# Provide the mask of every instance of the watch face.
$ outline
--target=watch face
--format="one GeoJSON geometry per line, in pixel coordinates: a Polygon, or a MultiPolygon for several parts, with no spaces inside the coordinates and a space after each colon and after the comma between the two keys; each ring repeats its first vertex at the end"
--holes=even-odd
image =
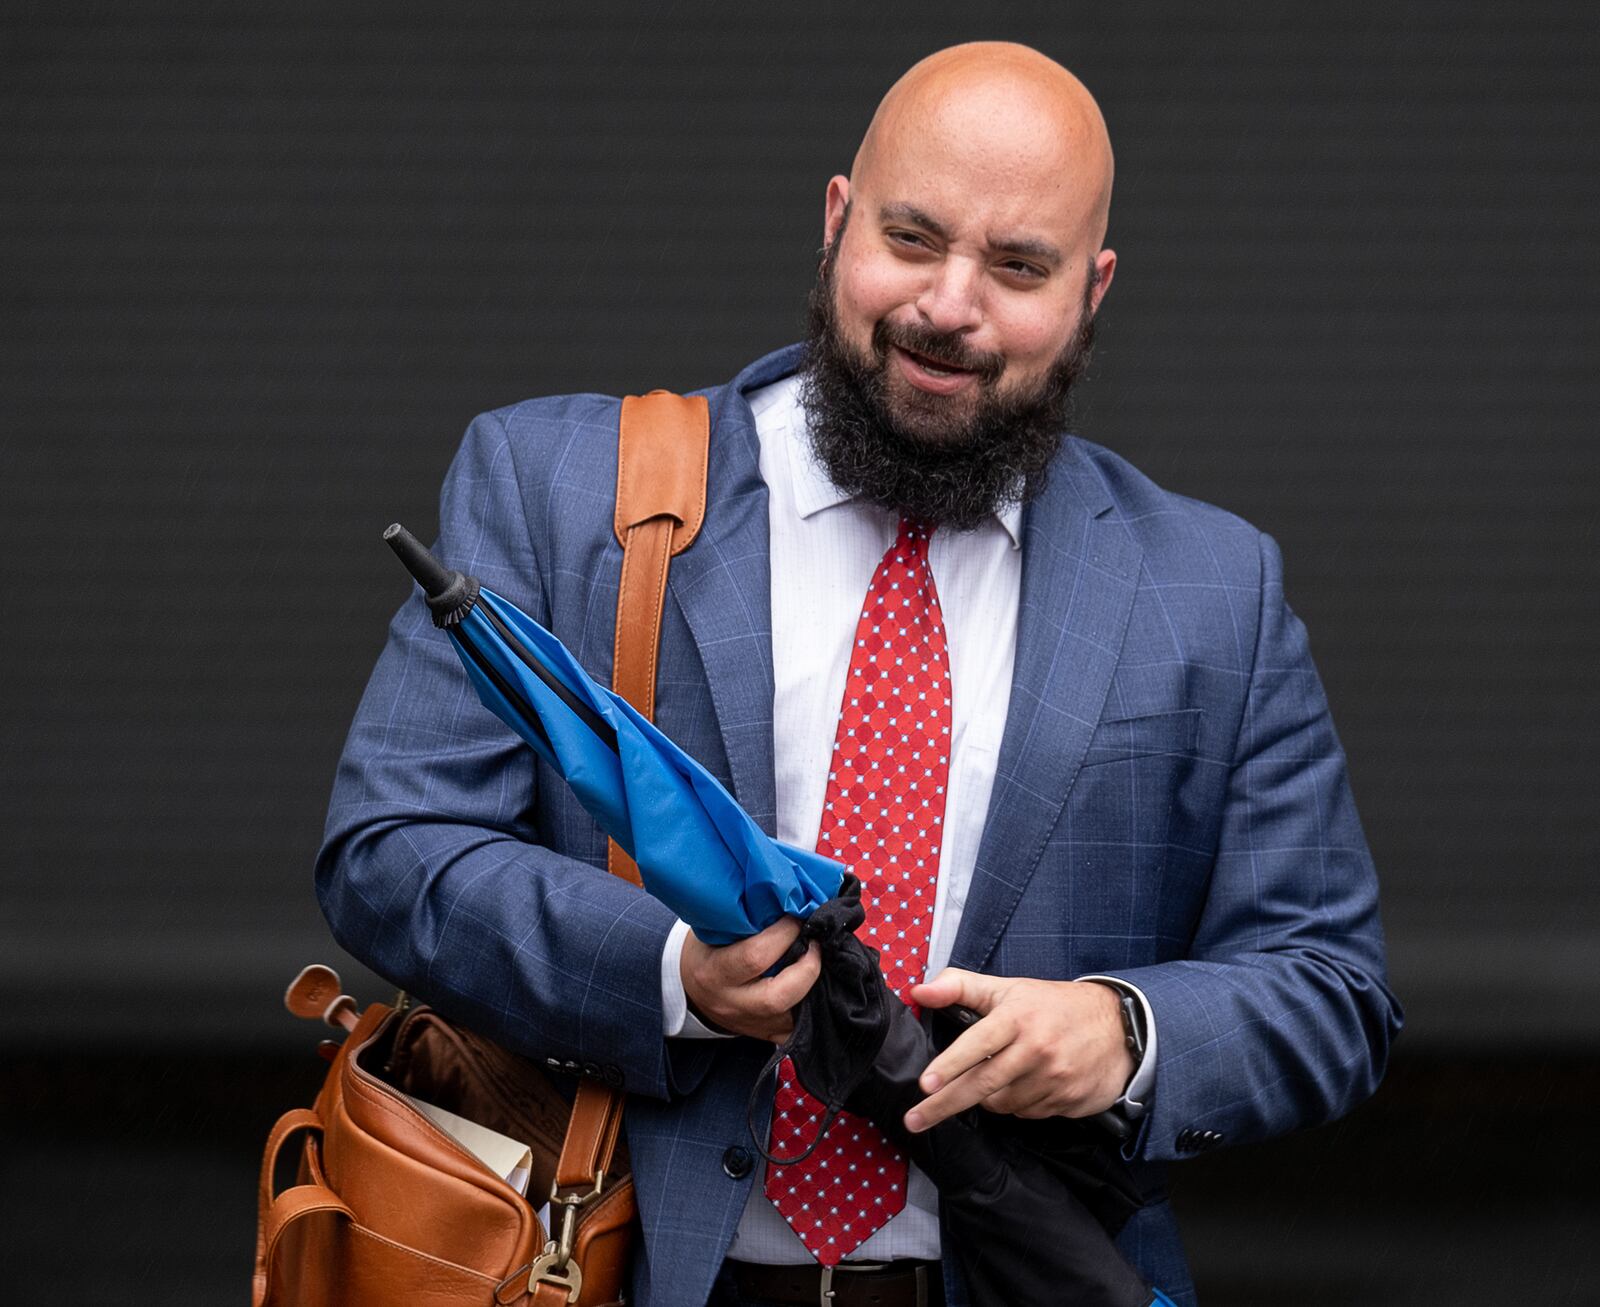
{"type": "Polygon", "coordinates": [[[1131,1051],[1137,1056],[1142,1056],[1144,1048],[1144,1033],[1142,1027],[1142,1012],[1136,999],[1130,994],[1119,991],[1121,1014],[1127,1043],[1131,1051]]]}

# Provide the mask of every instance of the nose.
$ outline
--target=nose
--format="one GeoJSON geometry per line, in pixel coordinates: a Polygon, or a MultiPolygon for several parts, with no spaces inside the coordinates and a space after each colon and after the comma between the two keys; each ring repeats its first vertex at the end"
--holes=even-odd
{"type": "Polygon", "coordinates": [[[971,260],[950,257],[937,264],[916,302],[916,307],[923,320],[933,329],[942,332],[973,331],[982,323],[979,270],[971,260]]]}

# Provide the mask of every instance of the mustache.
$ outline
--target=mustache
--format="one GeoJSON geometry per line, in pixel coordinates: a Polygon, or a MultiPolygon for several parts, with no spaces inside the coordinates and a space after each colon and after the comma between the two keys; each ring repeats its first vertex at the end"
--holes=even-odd
{"type": "Polygon", "coordinates": [[[886,361],[891,346],[913,354],[921,355],[936,364],[976,374],[982,382],[993,385],[1004,371],[1004,356],[997,352],[984,352],[971,349],[959,333],[938,331],[923,324],[897,324],[881,318],[874,327],[871,340],[873,350],[880,364],[886,361]]]}

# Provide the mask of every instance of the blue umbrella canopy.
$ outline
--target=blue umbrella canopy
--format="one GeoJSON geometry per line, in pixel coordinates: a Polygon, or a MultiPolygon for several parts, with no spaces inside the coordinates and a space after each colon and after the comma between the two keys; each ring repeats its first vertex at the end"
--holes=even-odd
{"type": "Polygon", "coordinates": [[[598,825],[636,861],[646,890],[674,911],[706,944],[723,945],[757,932],[788,914],[803,919],[839,892],[844,868],[820,854],[786,845],[768,836],[710,773],[620,697],[593,680],[559,640],[513,604],[459,572],[444,567],[409,531],[395,523],[383,535],[423,588],[436,625],[447,632],[481,701],[557,770],[598,825]]]}

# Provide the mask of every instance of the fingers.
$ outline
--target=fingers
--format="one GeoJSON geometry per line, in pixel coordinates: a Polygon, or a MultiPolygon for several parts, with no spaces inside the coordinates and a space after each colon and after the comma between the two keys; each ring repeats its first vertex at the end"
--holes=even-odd
{"type": "Polygon", "coordinates": [[[760,979],[753,984],[763,991],[759,1001],[764,1008],[773,1014],[786,1013],[800,1002],[809,991],[820,973],[820,947],[813,940],[801,958],[773,976],[760,979]]]}
{"type": "Polygon", "coordinates": [[[1025,1058],[1007,1049],[981,1062],[909,1111],[904,1119],[905,1128],[914,1133],[927,1129],[950,1117],[988,1100],[1008,1089],[1015,1081],[1025,1076],[1029,1069],[1025,1058]]]}
{"type": "Polygon", "coordinates": [[[1041,1082],[1039,1077],[1030,1077],[1012,1083],[1003,1090],[985,1100],[983,1105],[986,1110],[1013,1115],[1025,1119],[1043,1119],[1057,1114],[1051,1086],[1046,1082],[1041,1082]]]}
{"type": "Polygon", "coordinates": [[[993,1056],[1012,1043],[1015,1036],[1015,1024],[999,1015],[992,1015],[977,1022],[955,1040],[929,1064],[919,1079],[919,1087],[926,1093],[931,1094],[993,1056]]]}
{"type": "Polygon", "coordinates": [[[956,968],[946,968],[931,981],[914,986],[910,992],[910,1000],[920,1007],[937,1009],[956,1004],[964,1005],[984,1014],[988,1013],[1011,982],[1006,978],[988,976],[956,968]]]}
{"type": "Polygon", "coordinates": [[[820,972],[820,949],[813,941],[798,960],[771,976],[765,974],[787,951],[799,934],[799,922],[789,917],[751,937],[724,947],[709,947],[692,934],[685,939],[680,968],[685,994],[694,1012],[724,1031],[776,1042],[787,1038],[793,1027],[791,1011],[811,989],[820,972]]]}
{"type": "Polygon", "coordinates": [[[727,985],[745,984],[760,977],[783,956],[800,932],[801,924],[797,918],[785,917],[755,935],[713,951],[710,964],[718,980],[727,985]]]}
{"type": "Polygon", "coordinates": [[[923,1008],[939,1009],[964,1001],[964,980],[972,974],[955,968],[946,968],[931,981],[913,985],[909,995],[912,1002],[923,1008]]]}
{"type": "Polygon", "coordinates": [[[928,1097],[906,1114],[905,1125],[912,1132],[925,1129],[972,1107],[1027,1117],[1090,1115],[1113,1104],[1134,1072],[1123,1036],[1114,993],[1094,982],[1052,982],[975,976],[949,971],[922,988],[989,1012],[930,1063],[918,1083],[928,1097]]]}

